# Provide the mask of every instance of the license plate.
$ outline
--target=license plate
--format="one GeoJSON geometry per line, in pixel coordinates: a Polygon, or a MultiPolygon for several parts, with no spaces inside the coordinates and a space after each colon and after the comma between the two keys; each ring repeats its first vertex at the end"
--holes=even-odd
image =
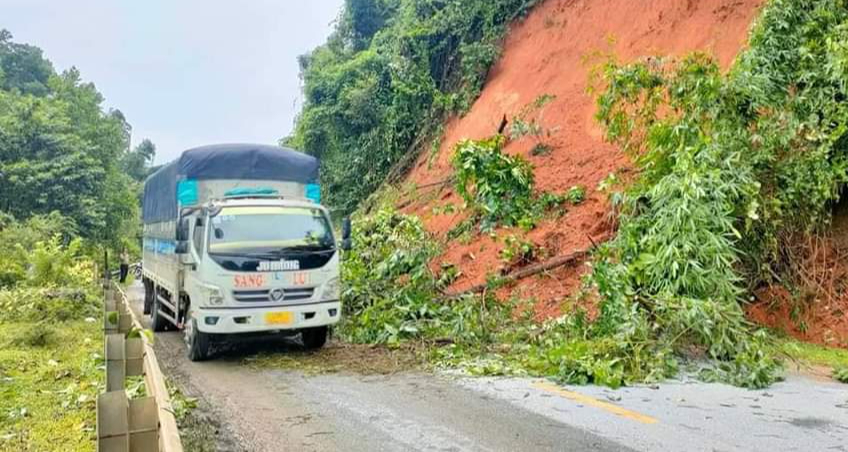
{"type": "Polygon", "coordinates": [[[273,312],[265,314],[265,318],[266,324],[273,325],[288,325],[293,323],[294,319],[292,312],[273,312]]]}

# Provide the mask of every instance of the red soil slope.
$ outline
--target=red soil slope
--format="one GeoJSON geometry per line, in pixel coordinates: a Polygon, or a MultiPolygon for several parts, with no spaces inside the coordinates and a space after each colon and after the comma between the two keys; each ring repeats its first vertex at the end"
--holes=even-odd
{"type": "Polygon", "coordinates": [[[759,323],[780,329],[801,340],[836,347],[848,348],[848,201],[844,200],[835,208],[831,230],[826,236],[799,237],[783,249],[792,251],[798,273],[791,292],[782,287],[765,287],[755,293],[755,301],[747,309],[749,317],[759,323]]]}
{"type": "MultiPolygon", "coordinates": [[[[463,139],[481,139],[495,134],[504,115],[511,119],[525,106],[544,93],[557,96],[536,118],[544,128],[553,130],[552,136],[544,141],[554,148],[548,156],[530,156],[530,150],[535,143],[531,137],[509,142],[505,152],[524,155],[535,167],[537,189],[560,193],[577,184],[586,187],[588,199],[560,218],[545,221],[526,236],[536,244],[545,246],[552,257],[588,248],[592,241],[608,239],[611,232],[605,195],[596,191],[599,182],[612,172],[626,172],[630,164],[618,148],[604,142],[601,130],[594,120],[595,107],[593,98],[587,92],[591,63],[585,63],[585,58],[599,52],[613,52],[619,61],[632,61],[641,57],[661,55],[681,56],[696,50],[712,53],[726,69],[746,41],[748,29],[763,0],[547,0],[535,8],[525,20],[514,25],[506,40],[501,60],[495,66],[480,97],[466,116],[449,121],[440,150],[436,156],[423,155],[406,180],[419,187],[443,180],[451,175],[450,158],[456,143],[463,139]]],[[[514,293],[537,298],[536,312],[541,318],[558,314],[563,300],[573,293],[586,269],[582,262],[575,266],[558,268],[543,277],[529,278],[501,294],[514,293]]],[[[442,261],[457,264],[463,273],[453,288],[459,290],[484,282],[487,272],[496,272],[502,264],[497,256],[504,243],[483,235],[466,244],[453,242],[442,257],[442,261]]],[[[433,214],[433,208],[451,203],[459,207],[462,203],[451,186],[420,188],[402,202],[405,212],[420,215],[431,232],[443,235],[463,218],[464,214],[433,214]]],[[[499,238],[507,235],[508,231],[498,231],[499,238]]]]}

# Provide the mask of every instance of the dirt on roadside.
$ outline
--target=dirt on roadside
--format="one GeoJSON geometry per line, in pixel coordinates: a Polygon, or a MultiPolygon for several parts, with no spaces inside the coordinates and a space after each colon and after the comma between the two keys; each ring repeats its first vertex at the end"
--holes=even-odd
{"type": "Polygon", "coordinates": [[[254,368],[297,371],[310,375],[332,373],[348,373],[362,375],[385,375],[414,370],[421,370],[425,365],[424,350],[412,344],[407,344],[393,348],[378,345],[354,344],[338,341],[331,341],[324,348],[314,351],[304,351],[296,345],[292,345],[287,349],[261,352],[245,358],[245,363],[254,368]]]}
{"type": "Polygon", "coordinates": [[[183,397],[192,398],[195,402],[195,406],[187,411],[177,423],[185,452],[238,451],[248,452],[241,441],[213,405],[205,394],[193,384],[183,365],[187,360],[180,333],[169,333],[167,337],[161,333],[156,335],[154,346],[160,366],[167,377],[169,386],[174,386],[183,397]]]}

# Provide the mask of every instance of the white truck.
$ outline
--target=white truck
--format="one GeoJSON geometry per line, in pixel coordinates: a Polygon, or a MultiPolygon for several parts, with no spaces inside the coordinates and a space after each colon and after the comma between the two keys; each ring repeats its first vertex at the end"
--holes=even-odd
{"type": "Polygon", "coordinates": [[[214,344],[231,336],[264,333],[300,334],[305,348],[321,348],[326,341],[329,326],[340,321],[340,250],[349,247],[350,222],[346,219],[343,223],[342,241],[335,238],[327,209],[320,204],[317,159],[289,149],[267,145],[234,144],[208,146],[187,150],[177,159],[150,176],[145,182],[142,214],[144,224],[142,279],[145,291],[144,313],[151,316],[152,329],[157,332],[169,328],[183,329],[191,360],[207,360],[214,344]]]}

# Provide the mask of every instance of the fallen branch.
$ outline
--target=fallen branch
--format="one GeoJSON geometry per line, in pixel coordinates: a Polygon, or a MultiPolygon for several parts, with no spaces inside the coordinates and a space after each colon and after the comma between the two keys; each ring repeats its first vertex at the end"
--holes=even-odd
{"type": "Polygon", "coordinates": [[[446,185],[454,182],[456,177],[452,176],[447,178],[440,181],[425,184],[421,185],[415,187],[416,190],[418,190],[431,187],[438,186],[446,185]]]}
{"type": "MultiPolygon", "coordinates": [[[[420,200],[421,195],[420,190],[427,189],[435,187],[443,188],[444,186],[453,183],[456,177],[452,176],[445,179],[435,182],[429,183],[414,187],[414,190],[412,190],[417,197],[413,199],[408,198],[397,205],[397,209],[402,209],[407,207],[411,205],[415,202],[420,200]]],[[[414,193],[406,193],[404,196],[409,197],[414,193]]]]}
{"type": "MultiPolygon", "coordinates": [[[[574,263],[588,256],[590,249],[577,251],[567,255],[555,257],[545,262],[533,265],[527,267],[509,274],[500,279],[507,284],[559,267],[574,263]]],[[[462,296],[483,293],[488,287],[488,283],[483,283],[461,292],[450,294],[445,294],[443,300],[450,300],[462,297],[462,296]]]]}

